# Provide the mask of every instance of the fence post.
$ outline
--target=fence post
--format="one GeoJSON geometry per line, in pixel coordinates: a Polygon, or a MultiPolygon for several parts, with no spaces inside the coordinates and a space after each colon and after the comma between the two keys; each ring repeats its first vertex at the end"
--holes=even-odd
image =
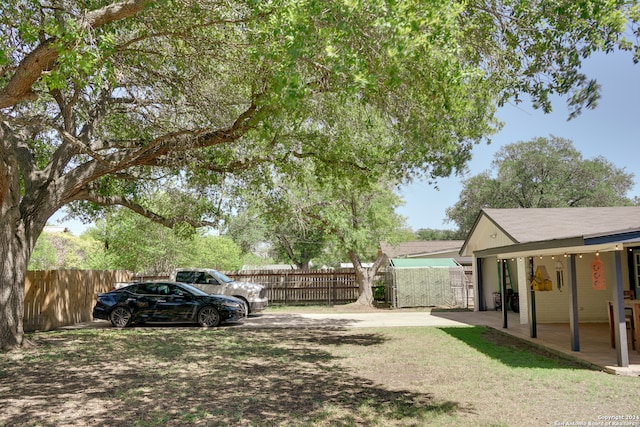
{"type": "Polygon", "coordinates": [[[288,304],[289,292],[288,293],[289,284],[289,280],[288,273],[285,273],[284,276],[285,294],[285,305],[288,304]]]}
{"type": "Polygon", "coordinates": [[[338,275],[336,271],[334,270],[332,274],[332,289],[331,291],[329,305],[332,306],[336,304],[337,298],[337,293],[338,275]]]}

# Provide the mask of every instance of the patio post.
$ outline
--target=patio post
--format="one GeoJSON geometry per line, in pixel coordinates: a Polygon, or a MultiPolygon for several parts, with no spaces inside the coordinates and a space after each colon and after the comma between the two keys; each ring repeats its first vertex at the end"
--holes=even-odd
{"type": "Polygon", "coordinates": [[[628,367],[629,363],[628,346],[626,330],[626,323],[624,317],[624,309],[621,258],[621,251],[614,251],[612,261],[614,277],[614,284],[612,287],[613,300],[612,304],[613,312],[613,321],[615,336],[617,363],[619,367],[628,367]]]}
{"type": "Polygon", "coordinates": [[[570,310],[569,312],[570,318],[571,346],[572,351],[580,352],[579,333],[579,326],[577,292],[576,258],[575,254],[569,254],[569,267],[568,271],[569,281],[569,288],[570,310]]]}
{"type": "Polygon", "coordinates": [[[486,311],[486,307],[484,295],[484,288],[482,272],[482,266],[484,259],[477,257],[474,253],[472,260],[472,266],[474,269],[474,311],[486,311]]]}
{"type": "Polygon", "coordinates": [[[531,282],[528,277],[525,258],[524,256],[515,257],[516,265],[516,278],[520,310],[519,315],[519,324],[530,324],[530,319],[529,311],[530,303],[529,305],[530,295],[529,291],[531,288],[531,282]]]}
{"type": "Polygon", "coordinates": [[[499,265],[499,273],[500,277],[502,306],[503,324],[503,328],[508,328],[508,318],[507,311],[508,307],[507,294],[507,290],[505,276],[505,268],[504,264],[505,260],[498,259],[499,265]]]}

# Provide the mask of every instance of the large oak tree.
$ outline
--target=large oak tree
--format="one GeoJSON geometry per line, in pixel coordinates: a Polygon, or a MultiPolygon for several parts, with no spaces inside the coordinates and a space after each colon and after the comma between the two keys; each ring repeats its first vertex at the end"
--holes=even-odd
{"type": "Polygon", "coordinates": [[[505,145],[495,155],[491,169],[464,180],[459,200],[455,205],[447,209],[447,218],[458,225],[460,231],[466,234],[470,231],[482,208],[544,208],[621,206],[633,203],[625,196],[634,185],[633,175],[614,165],[603,157],[584,159],[582,155],[573,145],[572,141],[558,137],[552,136],[548,138],[541,137],[528,141],[505,145]]]}
{"type": "Polygon", "coordinates": [[[21,346],[25,271],[33,248],[48,218],[62,207],[71,205],[77,214],[102,205],[120,205],[171,227],[175,223],[214,220],[222,205],[185,203],[171,218],[154,213],[144,199],[151,186],[184,179],[185,184],[208,182],[209,200],[220,200],[228,175],[270,163],[275,169],[289,167],[292,158],[313,156],[328,164],[340,163],[366,177],[369,165],[385,163],[394,179],[405,179],[420,173],[433,178],[449,174],[468,159],[470,146],[488,136],[496,127],[495,106],[526,91],[541,108],[549,109],[549,94],[567,94],[575,112],[597,100],[597,85],[578,72],[581,60],[595,51],[632,46],[620,37],[636,17],[636,2],[595,0],[427,2],[346,1],[332,2],[273,0],[224,1],[208,0],[153,1],[61,0],[47,3],[36,0],[6,0],[0,8],[0,259],[0,350],[21,346]],[[337,107],[348,102],[368,106],[393,129],[393,142],[372,140],[370,151],[352,150],[348,139],[314,138],[289,138],[290,131],[306,124],[309,112],[324,114],[327,120],[340,121],[345,114],[337,107]]]}

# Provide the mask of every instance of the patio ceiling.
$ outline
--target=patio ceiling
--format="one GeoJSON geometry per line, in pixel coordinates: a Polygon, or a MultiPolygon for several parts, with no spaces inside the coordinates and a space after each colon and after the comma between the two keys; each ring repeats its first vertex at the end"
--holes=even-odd
{"type": "Polygon", "coordinates": [[[536,242],[524,244],[518,244],[504,247],[492,248],[474,253],[479,257],[494,256],[501,259],[524,257],[551,256],[578,255],[591,253],[620,251],[626,248],[625,242],[621,241],[620,242],[586,245],[582,245],[569,242],[536,242]]]}

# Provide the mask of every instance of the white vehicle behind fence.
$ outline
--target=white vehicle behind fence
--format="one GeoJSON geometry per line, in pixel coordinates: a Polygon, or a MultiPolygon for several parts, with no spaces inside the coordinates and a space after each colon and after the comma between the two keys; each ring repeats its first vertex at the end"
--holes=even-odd
{"type": "Polygon", "coordinates": [[[173,270],[170,276],[171,281],[187,283],[209,294],[215,294],[231,296],[238,298],[244,301],[247,308],[247,314],[262,311],[268,307],[268,299],[266,295],[266,290],[262,285],[234,280],[214,269],[192,268],[180,268],[173,270]]]}

